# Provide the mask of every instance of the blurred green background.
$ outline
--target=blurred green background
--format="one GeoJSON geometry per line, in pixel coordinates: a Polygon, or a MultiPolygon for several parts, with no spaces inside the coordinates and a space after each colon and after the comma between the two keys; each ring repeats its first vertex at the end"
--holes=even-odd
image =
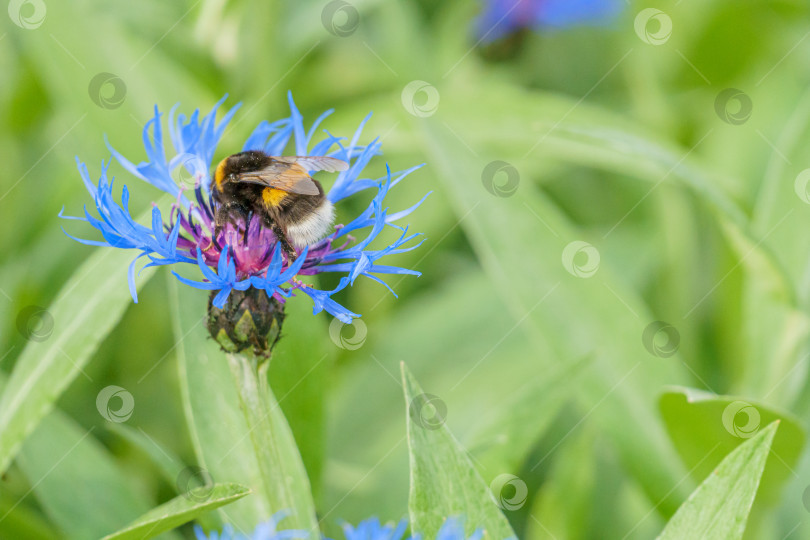
{"type": "MultiPolygon", "coordinates": [[[[429,190],[434,194],[407,220],[428,239],[423,247],[396,260],[424,275],[390,280],[400,299],[369,279],[340,294],[341,303],[363,316],[361,325],[330,338],[330,316],[311,316],[307,298],[291,306],[281,350],[274,356],[271,379],[304,457],[327,534],[373,514],[392,521],[407,515],[408,461],[399,363],[405,361],[426,389],[447,404],[446,424],[466,447],[499,500],[513,501],[505,512],[520,538],[651,538],[727,452],[746,437],[733,427],[755,429],[771,416],[783,419],[749,526],[749,538],[808,538],[810,525],[803,497],[810,478],[802,421],[810,412],[807,365],[810,295],[810,172],[810,122],[808,5],[797,1],[630,2],[616,19],[599,26],[526,31],[492,44],[480,43],[472,24],[482,7],[475,2],[355,1],[334,11],[335,3],[202,0],[195,2],[47,1],[44,21],[27,30],[0,16],[0,156],[0,208],[5,233],[0,236],[0,370],[9,375],[25,346],[30,306],[48,307],[76,268],[97,249],[68,240],[59,228],[89,238],[90,227],[56,218],[61,208],[76,216],[90,200],[75,169],[74,155],[87,163],[93,178],[109,155],[102,136],[134,163],[144,159],[140,132],[156,104],[164,114],[177,102],[182,112],[206,111],[227,92],[226,106],[243,103],[213,159],[235,152],[258,122],[287,117],[286,92],[290,89],[308,124],[328,107],[337,110],[323,127],[347,137],[370,110],[374,112],[361,142],[382,136],[384,156],[373,161],[369,177],[426,162],[385,199],[393,211],[408,207],[429,190]],[[90,82],[100,73],[111,73],[126,85],[122,102],[108,83],[94,97],[90,82]],[[661,19],[639,21],[643,8],[659,8],[672,25],[671,35],[661,34],[661,19]],[[756,406],[755,417],[722,412],[735,400],[756,406]],[[686,399],[684,386],[734,398],[686,399]],[[504,473],[528,487],[524,498],[512,483],[502,487],[504,473]]],[[[56,450],[60,429],[78,430],[85,465],[102,462],[150,507],[174,496],[176,487],[165,470],[197,463],[184,409],[169,297],[172,275],[159,269],[57,403],[56,427],[42,423],[0,483],[0,538],[84,537],[78,522],[100,504],[56,450]],[[136,400],[128,436],[98,414],[95,396],[109,384],[126,388],[136,400]]],[[[115,165],[112,171],[131,188],[135,215],[158,194],[115,165]]],[[[339,222],[366,206],[367,200],[349,201],[339,209],[339,222]]],[[[126,268],[116,270],[122,291],[126,289],[126,268]]]]}

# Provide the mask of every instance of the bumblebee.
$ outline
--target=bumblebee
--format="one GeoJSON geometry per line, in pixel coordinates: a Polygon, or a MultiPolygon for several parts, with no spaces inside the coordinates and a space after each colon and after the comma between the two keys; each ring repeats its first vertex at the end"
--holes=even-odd
{"type": "Polygon", "coordinates": [[[212,241],[217,238],[226,223],[238,224],[240,219],[245,225],[245,239],[247,235],[247,226],[254,214],[261,216],[264,226],[270,228],[281,244],[290,261],[296,259],[296,249],[315,243],[326,235],[334,220],[334,208],[326,198],[321,184],[309,175],[309,171],[346,171],[350,165],[344,161],[326,156],[271,156],[261,151],[252,150],[232,155],[222,160],[216,167],[211,188],[211,195],[215,205],[215,229],[212,241]]]}

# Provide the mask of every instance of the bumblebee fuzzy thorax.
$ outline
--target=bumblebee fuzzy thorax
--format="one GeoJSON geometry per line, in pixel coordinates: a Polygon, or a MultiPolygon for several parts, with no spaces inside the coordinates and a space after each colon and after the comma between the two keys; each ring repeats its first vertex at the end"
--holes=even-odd
{"type": "Polygon", "coordinates": [[[224,183],[228,181],[236,181],[238,175],[240,174],[259,170],[266,166],[272,159],[261,151],[252,150],[238,153],[227,157],[220,161],[215,170],[214,178],[217,189],[222,190],[224,183]]]}

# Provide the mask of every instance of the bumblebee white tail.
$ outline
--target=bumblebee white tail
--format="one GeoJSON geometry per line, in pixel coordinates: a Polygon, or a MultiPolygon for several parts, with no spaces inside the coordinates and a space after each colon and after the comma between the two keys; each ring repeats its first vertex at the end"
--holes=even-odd
{"type": "Polygon", "coordinates": [[[302,221],[289,226],[287,230],[287,236],[290,241],[295,247],[299,248],[316,243],[327,235],[332,226],[335,217],[332,203],[324,198],[322,204],[302,221]]]}

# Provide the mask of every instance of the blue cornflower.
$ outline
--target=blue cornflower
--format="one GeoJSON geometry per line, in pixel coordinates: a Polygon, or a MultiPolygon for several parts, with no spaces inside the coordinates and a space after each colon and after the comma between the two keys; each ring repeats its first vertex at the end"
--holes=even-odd
{"type": "Polygon", "coordinates": [[[346,540],[403,540],[408,526],[407,520],[403,519],[396,525],[391,523],[382,524],[377,517],[373,517],[360,522],[355,528],[346,522],[343,526],[343,531],[346,540]]]}
{"type": "Polygon", "coordinates": [[[377,179],[361,177],[370,160],[381,153],[381,144],[378,138],[365,145],[358,144],[369,115],[362,121],[350,140],[324,132],[324,137],[313,144],[316,130],[332,110],[322,113],[307,131],[290,93],[288,97],[291,116],[271,123],[264,121],[256,127],[243,145],[242,150],[261,150],[271,155],[283,155],[289,144],[294,155],[331,156],[350,163],[347,171],[340,172],[326,197],[332,204],[365,190],[376,192],[369,206],[349,223],[335,226],[334,232],[317,243],[304,247],[291,264],[272,232],[255,216],[247,223],[227,224],[215,239],[213,221],[216,207],[210,196],[210,170],[219,139],[240,105],[233,106],[218,123],[215,114],[225,98],[219,101],[210,113],[201,118],[197,109],[188,119],[181,113],[175,119],[176,105],[169,113],[168,130],[176,155],[166,158],[160,114],[156,106],[154,116],[144,127],[143,139],[148,161],[135,165],[107,144],[113,156],[126,171],[175,198],[167,220],[156,206],[152,210],[151,228],[137,223],[129,212],[129,189],[123,185],[120,205],[115,199],[107,172],[111,160],[102,164],[98,184],[92,182],[86,165],[77,159],[80,175],[93,199],[100,218],[95,218],[85,209],[85,217],[59,216],[86,221],[101,233],[105,241],[74,239],[85,244],[132,249],[139,252],[129,267],[129,289],[136,303],[135,266],[138,259],[148,257],[148,266],[193,266],[199,269],[203,279],[193,280],[172,272],[181,282],[196,288],[214,291],[213,306],[222,308],[233,290],[243,291],[253,286],[281,303],[298,291],[312,298],[315,313],[324,310],[346,323],[359,316],[336,302],[331,296],[353,283],[360,276],[366,276],[390,288],[379,276],[385,274],[421,275],[417,271],[381,263],[381,259],[420,247],[419,237],[397,223],[418,207],[428,195],[408,209],[391,214],[384,206],[384,199],[390,189],[421,165],[393,173],[386,165],[387,175],[377,179]],[[343,276],[334,290],[320,290],[301,281],[298,277],[336,271],[343,276]],[[384,249],[371,249],[370,244],[389,226],[399,232],[398,237],[384,249]],[[175,178],[183,175],[190,175],[189,186],[175,178]]]}
{"type": "Polygon", "coordinates": [[[279,524],[287,515],[284,511],[276,513],[269,521],[258,525],[252,533],[248,536],[234,532],[230,525],[226,525],[220,533],[215,532],[205,533],[199,525],[195,525],[194,529],[197,540],[292,540],[307,539],[309,536],[307,531],[303,530],[284,530],[280,531],[277,529],[279,524]]]}
{"type": "MultiPolygon", "coordinates": [[[[348,524],[344,524],[343,528],[345,540],[404,540],[408,524],[404,518],[396,525],[392,523],[382,524],[376,516],[360,522],[355,528],[348,524]]],[[[462,520],[450,518],[446,520],[437,534],[434,540],[480,540],[483,536],[483,531],[479,530],[469,537],[465,534],[462,520]]],[[[417,533],[407,539],[409,540],[421,540],[422,536],[417,533]]]]}
{"type": "Polygon", "coordinates": [[[579,24],[599,24],[613,17],[623,8],[620,0],[485,0],[483,11],[476,23],[477,32],[481,39],[488,42],[498,39],[520,28],[553,28],[566,27],[579,24]]]}
{"type": "MultiPolygon", "coordinates": [[[[234,535],[231,527],[226,525],[221,534],[214,532],[205,535],[199,526],[195,526],[195,532],[198,540],[289,540],[307,537],[306,531],[298,530],[277,531],[277,525],[285,514],[281,511],[268,522],[258,526],[251,536],[234,535]]],[[[391,523],[383,524],[375,516],[360,522],[355,528],[348,524],[344,524],[343,529],[345,540],[405,540],[405,534],[409,523],[404,519],[396,524],[391,523]]],[[[469,537],[465,535],[462,519],[446,519],[434,540],[482,540],[484,531],[479,530],[469,537]]],[[[418,533],[410,537],[406,540],[418,540],[422,538],[418,533]]]]}

